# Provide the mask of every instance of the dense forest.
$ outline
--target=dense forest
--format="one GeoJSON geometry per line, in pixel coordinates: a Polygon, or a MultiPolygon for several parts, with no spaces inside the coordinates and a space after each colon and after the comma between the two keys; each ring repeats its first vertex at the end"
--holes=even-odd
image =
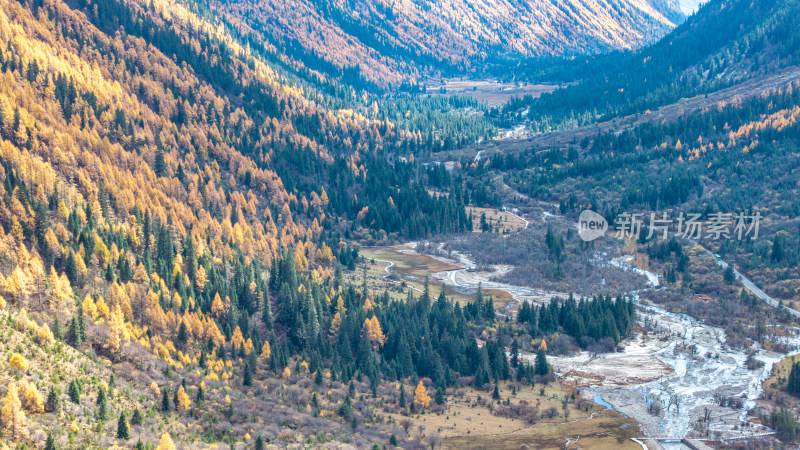
{"type": "MultiPolygon", "coordinates": [[[[548,305],[536,306],[526,302],[521,305],[516,318],[518,323],[524,326],[526,333],[532,338],[545,338],[545,342],[549,339],[551,343],[549,348],[555,351],[553,343],[558,339],[557,333],[562,332],[574,339],[581,348],[588,348],[594,351],[613,351],[622,339],[630,337],[636,323],[636,317],[633,301],[620,298],[613,300],[609,297],[600,297],[576,301],[572,296],[562,302],[554,298],[548,305]]],[[[571,349],[562,347],[561,351],[571,349]]]]}
{"type": "Polygon", "coordinates": [[[620,133],[599,134],[589,143],[580,143],[566,151],[524,152],[518,155],[494,159],[486,169],[501,170],[519,191],[535,197],[559,201],[562,213],[575,213],[588,206],[600,212],[612,223],[622,211],[660,211],[671,209],[700,214],[704,221],[713,213],[772,215],[771,223],[759,231],[767,240],[739,239],[711,240],[704,233],[703,242],[717,248],[721,254],[731,255],[775,296],[786,299],[792,298],[791,280],[796,280],[796,252],[791,250],[796,239],[794,218],[798,210],[795,168],[798,164],[795,150],[798,137],[797,123],[799,95],[796,84],[770,94],[688,115],[673,122],[644,124],[620,133]],[[714,186],[714,196],[705,195],[706,186],[714,186]],[[532,167],[522,171],[517,167],[532,167]]]}
{"type": "Polygon", "coordinates": [[[543,1],[520,4],[499,0],[480,2],[455,1],[447,5],[426,1],[401,5],[370,1],[366,2],[321,0],[307,1],[292,0],[279,3],[261,3],[249,1],[217,1],[201,6],[187,1],[188,7],[203,15],[212,14],[229,24],[249,41],[265,43],[270,47],[286,49],[283,58],[288,64],[359,86],[374,85],[384,89],[414,87],[427,74],[461,75],[483,71],[486,60],[506,59],[505,67],[513,67],[518,59],[525,56],[579,55],[639,47],[660,38],[684,18],[675,3],[664,1],[645,3],[626,2],[566,1],[561,4],[543,1]]]}
{"type": "MultiPolygon", "coordinates": [[[[562,284],[587,274],[592,265],[567,262],[570,255],[591,250],[569,230],[524,231],[512,242],[466,210],[477,206],[501,209],[510,196],[548,202],[568,217],[589,206],[612,221],[626,210],[695,209],[703,213],[762,211],[769,218],[762,241],[730,241],[711,247],[750,273],[771,295],[791,301],[799,279],[796,225],[800,84],[663,120],[594,132],[565,146],[477,155],[464,149],[486,143],[503,145],[504,130],[522,120],[535,132],[615,119],[736,84],[743,71],[757,77],[797,64],[797,2],[722,0],[711,2],[662,41],[643,50],[563,60],[527,57],[553,52],[568,56],[639,46],[658,37],[684,18],[666,5],[590,2],[543,3],[523,21],[508,2],[454,3],[455,17],[433,2],[398,5],[321,1],[280,3],[111,0],[0,0],[0,322],[0,439],[28,447],[62,448],[130,446],[165,449],[217,445],[237,447],[349,445],[358,448],[436,446],[437,430],[409,432],[410,418],[442,416],[448,400],[484,406],[496,416],[526,416],[529,423],[559,414],[501,400],[500,389],[538,391],[539,401],[561,403],[565,422],[577,394],[552,382],[556,380],[547,355],[615,351],[636,331],[637,319],[633,299],[584,293],[538,305],[523,302],[498,312],[493,298],[478,288],[474,298],[457,302],[444,287],[435,295],[427,282],[417,291],[401,282],[392,293],[372,290],[364,253],[369,246],[457,235],[509,259],[538,250],[542,261],[504,274],[506,283],[541,274],[562,284]],[[428,95],[427,78],[482,73],[506,79],[570,83],[550,94],[491,105],[470,93],[428,95]]],[[[662,269],[668,296],[684,288],[713,290],[705,280],[691,280],[690,251],[676,241],[660,244],[644,238],[634,244],[662,269]]],[[[736,277],[731,270],[724,274],[727,301],[736,277]]],[[[752,311],[756,300],[744,295],[737,305],[752,311]]],[[[793,423],[794,418],[778,412],[769,419],[793,423]]]]}
{"type": "MultiPolygon", "coordinates": [[[[434,390],[453,384],[453,377],[473,375],[474,358],[491,359],[473,345],[480,328],[449,300],[412,299],[407,303],[389,302],[386,297],[339,283],[336,274],[357,268],[358,252],[349,242],[356,239],[410,238],[472,229],[464,208],[463,181],[415,161],[412,153],[466,142],[456,135],[472,123],[460,113],[437,112],[442,129],[421,130],[413,121],[398,127],[360,98],[345,101],[343,91],[314,90],[322,81],[295,78],[289,67],[263,59],[226,30],[172,4],[107,1],[99,2],[4,2],[0,11],[0,190],[0,310],[14,326],[3,333],[3,362],[14,361],[4,373],[3,432],[20,442],[93,443],[109,446],[134,435],[145,444],[172,442],[233,442],[251,435],[246,424],[267,421],[267,410],[286,418],[266,422],[273,443],[294,441],[280,431],[292,417],[300,419],[300,436],[338,429],[342,419],[356,426],[321,439],[369,444],[390,439],[378,416],[341,410],[337,393],[366,381],[376,387],[384,380],[435,380],[434,390]],[[309,378],[317,388],[302,391],[315,408],[298,410],[265,382],[283,378],[295,385],[309,378]],[[180,420],[209,424],[200,434],[179,429],[180,420]],[[476,351],[469,360],[456,352],[468,347],[476,351]],[[405,328],[423,322],[431,324],[424,330],[405,328]],[[59,422],[59,410],[69,415],[70,423],[59,422]],[[451,195],[430,195],[427,186],[451,195]],[[429,332],[427,343],[411,338],[429,332]],[[49,399],[40,409],[37,396],[49,399]],[[17,390],[24,401],[16,408],[17,390]]],[[[450,107],[420,101],[413,114],[450,107]]]]}
{"type": "Polygon", "coordinates": [[[505,105],[502,114],[515,115],[524,109],[535,128],[542,131],[586,124],[599,120],[607,120],[632,114],[641,114],[681,99],[709,93],[735,84],[752,77],[776,72],[796,64],[799,58],[797,36],[798,6],[796,2],[764,1],[755,3],[745,0],[727,0],[715,2],[706,2],[698,13],[691,16],[672,33],[653,45],[636,52],[620,53],[563,61],[557,59],[547,64],[537,61],[526,63],[518,79],[537,81],[544,77],[561,81],[578,81],[567,87],[537,98],[520,98],[505,105]]]}

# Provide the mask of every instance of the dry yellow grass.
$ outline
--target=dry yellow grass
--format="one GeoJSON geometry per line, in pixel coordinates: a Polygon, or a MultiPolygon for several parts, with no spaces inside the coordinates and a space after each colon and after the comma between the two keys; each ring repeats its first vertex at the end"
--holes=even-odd
{"type": "Polygon", "coordinates": [[[510,232],[525,228],[526,222],[519,217],[509,212],[493,208],[475,207],[468,207],[466,212],[469,216],[471,212],[473,220],[473,232],[481,232],[481,227],[480,220],[482,214],[485,214],[487,222],[494,227],[498,228],[500,232],[510,232]]]}
{"type": "Polygon", "coordinates": [[[641,449],[639,445],[629,440],[630,435],[625,435],[620,427],[628,422],[623,417],[613,413],[602,412],[591,419],[570,423],[561,423],[557,424],[547,423],[538,424],[530,428],[513,433],[490,436],[467,436],[443,440],[442,447],[446,449],[473,448],[498,449],[518,449],[525,448],[548,449],[577,449],[581,448],[590,449],[641,449]]]}
{"type": "MultiPolygon", "coordinates": [[[[793,365],[795,361],[800,361],[800,356],[796,355],[786,357],[774,365],[770,377],[765,380],[762,385],[765,392],[768,392],[776,394],[785,394],[786,392],[787,381],[793,365]]],[[[800,404],[800,402],[795,401],[796,404],[800,404]]]]}
{"type": "MultiPolygon", "coordinates": [[[[764,408],[769,411],[777,407],[787,407],[797,415],[800,410],[800,398],[790,394],[786,391],[787,385],[787,381],[794,363],[800,360],[800,356],[795,355],[784,358],[773,366],[770,376],[761,384],[764,391],[762,397],[757,401],[759,406],[764,408]]],[[[750,419],[755,422],[761,422],[757,419],[750,419]]]]}
{"type": "Polygon", "coordinates": [[[484,80],[457,80],[449,79],[428,85],[426,95],[463,95],[485,102],[493,106],[507,103],[513,97],[519,97],[530,96],[535,98],[540,96],[541,94],[551,92],[559,86],[554,85],[536,84],[516,84],[495,82],[484,80]],[[441,94],[439,89],[445,88],[445,93],[441,94]]]}
{"type": "Polygon", "coordinates": [[[585,402],[581,405],[572,399],[574,390],[559,383],[550,383],[541,395],[541,384],[533,388],[527,386],[520,388],[514,396],[510,387],[505,385],[501,386],[500,393],[502,402],[509,398],[512,405],[525,404],[537,408],[541,414],[554,407],[558,414],[552,418],[541,417],[534,425],[525,420],[497,416],[491,411],[500,407],[497,402],[491,400],[491,393],[480,391],[470,388],[462,389],[464,396],[453,396],[449,398],[444,412],[422,414],[409,417],[393,414],[388,415],[400,424],[405,419],[411,422],[409,433],[413,435],[427,435],[437,432],[442,439],[442,448],[490,448],[494,449],[531,447],[536,448],[562,448],[570,441],[569,448],[639,448],[627,438],[636,435],[636,424],[613,411],[604,411],[600,406],[585,402]],[[565,399],[567,405],[565,418],[565,399]]]}
{"type": "MultiPolygon", "coordinates": [[[[383,248],[367,248],[360,251],[361,255],[367,259],[367,281],[369,288],[379,292],[386,290],[395,298],[404,298],[408,288],[412,288],[417,296],[423,291],[425,276],[429,276],[429,288],[432,296],[438,296],[441,289],[442,284],[431,277],[433,273],[461,268],[461,266],[450,264],[425,255],[403,253],[392,247],[383,248]]],[[[493,296],[496,309],[504,308],[512,299],[511,295],[503,290],[486,289],[484,294],[493,296]]],[[[458,292],[450,288],[447,292],[448,297],[463,304],[474,300],[474,294],[458,292]]],[[[345,276],[346,280],[352,281],[355,285],[361,285],[363,278],[363,271],[359,270],[354,274],[345,276]]]]}

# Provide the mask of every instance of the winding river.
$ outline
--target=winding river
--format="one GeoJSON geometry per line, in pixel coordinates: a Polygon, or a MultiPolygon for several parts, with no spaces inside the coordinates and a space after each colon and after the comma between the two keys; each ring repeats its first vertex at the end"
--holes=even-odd
{"type": "MultiPolygon", "coordinates": [[[[559,376],[584,388],[584,396],[639,422],[645,434],[651,438],[669,440],[685,438],[741,438],[768,434],[772,430],[747,420],[748,411],[754,407],[774,364],[785,356],[768,350],[755,343],[750,350],[754,359],[763,362],[763,367],[751,369],[744,367],[747,356],[744,350],[731,348],[726,341],[724,330],[706,324],[686,314],[677,314],[640,301],[637,292],[631,292],[637,303],[639,323],[647,328],[648,334],[631,339],[622,353],[595,355],[585,352],[567,357],[550,357],[550,361],[559,376]]],[[[452,252],[447,257],[427,255],[463,268],[434,273],[433,277],[454,288],[466,292],[474,291],[479,285],[486,289],[495,289],[507,291],[516,300],[506,310],[523,301],[542,302],[556,296],[565,297],[564,293],[551,292],[493,281],[495,277],[509,271],[511,267],[497,266],[478,271],[474,262],[468,256],[452,252]]],[[[615,258],[608,263],[645,277],[652,289],[658,285],[658,275],[630,266],[627,258],[615,258]]],[[[793,348],[800,348],[800,336],[795,329],[784,340],[793,348]]],[[[406,245],[402,251],[413,251],[413,246],[406,245]]],[[[533,355],[522,355],[532,360],[533,355]]]]}

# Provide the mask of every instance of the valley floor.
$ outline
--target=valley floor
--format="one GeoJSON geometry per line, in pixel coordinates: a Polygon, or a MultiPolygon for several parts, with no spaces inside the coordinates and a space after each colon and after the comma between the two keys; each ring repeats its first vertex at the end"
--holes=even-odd
{"type": "Polygon", "coordinates": [[[513,153],[532,148],[543,150],[568,147],[585,138],[592,139],[599,134],[614,132],[618,133],[646,123],[656,123],[671,122],[691,113],[742,101],[780,89],[785,88],[800,79],[800,66],[791,66],[773,74],[756,77],[706,95],[699,95],[681,100],[641,114],[634,114],[565,130],[560,130],[542,133],[527,137],[526,133],[514,132],[514,129],[508,130],[513,138],[481,142],[471,147],[436,154],[434,159],[442,161],[458,160],[464,157],[473,157],[479,153],[486,153],[485,158],[497,153],[513,153]]]}
{"type": "MultiPolygon", "coordinates": [[[[753,357],[765,364],[761,368],[750,370],[745,367],[746,353],[727,344],[723,329],[710,326],[686,314],[674,314],[642,300],[638,306],[639,322],[643,332],[626,342],[622,351],[615,353],[595,354],[585,351],[569,356],[553,356],[548,358],[560,383],[581,390],[583,399],[607,405],[640,425],[643,437],[671,439],[685,437],[712,439],[770,435],[772,430],[755,422],[748,415],[763,391],[762,384],[770,375],[773,365],[783,358],[777,353],[755,346],[753,357]],[[662,404],[658,409],[650,407],[654,401],[662,404]]],[[[399,283],[409,281],[413,283],[428,274],[436,283],[446,285],[448,292],[469,298],[479,286],[494,293],[505,292],[508,300],[500,309],[507,314],[524,301],[539,303],[549,301],[552,296],[566,297],[564,293],[552,292],[493,281],[496,276],[510,269],[504,266],[478,267],[468,256],[452,252],[438,255],[421,255],[416,252],[416,242],[389,248],[372,249],[365,253],[368,257],[391,254],[393,261],[385,270],[399,283]],[[408,265],[414,263],[413,275],[409,272],[408,265]]],[[[632,276],[645,277],[651,286],[659,284],[657,275],[629,266],[632,276]]],[[[451,433],[443,434],[446,444],[456,447],[463,440],[474,443],[478,436],[458,438],[451,433]]],[[[514,437],[503,441],[512,446],[537,436],[513,432],[514,437]]],[[[790,347],[800,348],[800,336],[791,332],[784,338],[790,347]]],[[[628,260],[618,259],[612,262],[620,266],[628,266],[628,260]]],[[[498,434],[499,430],[490,433],[485,429],[486,436],[498,434]]],[[[535,355],[525,355],[532,363],[535,355]]]]}

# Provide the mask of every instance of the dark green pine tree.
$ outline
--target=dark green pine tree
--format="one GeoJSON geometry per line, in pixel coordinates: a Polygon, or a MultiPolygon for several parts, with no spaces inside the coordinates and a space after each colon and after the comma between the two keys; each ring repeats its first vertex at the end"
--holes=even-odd
{"type": "Polygon", "coordinates": [[[184,322],[182,321],[181,321],[178,332],[177,339],[180,343],[184,344],[187,342],[188,338],[188,331],[186,326],[184,322]]]}
{"type": "Polygon", "coordinates": [[[166,175],[167,167],[166,163],[164,150],[159,146],[155,154],[153,170],[157,176],[162,176],[166,175]]]}
{"type": "Polygon", "coordinates": [[[479,351],[479,357],[478,368],[475,373],[473,381],[473,385],[477,388],[480,389],[490,382],[491,372],[488,361],[488,356],[485,345],[479,351]]]}
{"type": "Polygon", "coordinates": [[[202,406],[205,399],[205,393],[202,384],[198,387],[196,394],[196,401],[198,405],[198,406],[202,406]]]}
{"type": "Polygon", "coordinates": [[[797,423],[797,419],[791,411],[785,408],[781,408],[778,410],[773,411],[770,417],[770,424],[776,431],[779,439],[784,442],[792,442],[796,440],[800,434],[800,424],[797,423]]]}
{"type": "Polygon", "coordinates": [[[57,316],[54,321],[52,333],[53,332],[55,339],[59,340],[63,340],[64,338],[64,332],[62,324],[59,318],[57,316]]]}
{"type": "Polygon", "coordinates": [[[45,445],[44,449],[47,450],[57,450],[56,443],[55,445],[55,440],[51,432],[48,431],[45,445]]]}
{"type": "Polygon", "coordinates": [[[255,450],[264,450],[265,446],[265,444],[264,439],[262,435],[260,435],[256,438],[255,445],[255,450]]]}
{"type": "Polygon", "coordinates": [[[800,362],[795,362],[793,365],[787,381],[787,392],[793,395],[797,395],[800,394],[800,362]]]}
{"type": "Polygon", "coordinates": [[[76,315],[72,317],[66,338],[68,344],[76,348],[80,347],[86,339],[86,324],[83,309],[79,307],[76,315]]]}
{"type": "Polygon", "coordinates": [[[176,409],[177,410],[179,404],[178,395],[179,389],[174,389],[173,392],[173,396],[172,403],[176,409]]]}
{"type": "Polygon", "coordinates": [[[406,396],[405,392],[404,385],[401,384],[400,389],[399,405],[402,409],[406,407],[406,396]]]}
{"type": "Polygon", "coordinates": [[[350,416],[351,410],[351,401],[349,396],[347,396],[339,407],[337,412],[340,416],[344,418],[348,418],[350,416]]]}
{"type": "Polygon", "coordinates": [[[736,280],[736,276],[734,270],[731,265],[728,265],[725,270],[723,277],[725,282],[728,284],[733,284],[736,280]]]}
{"type": "Polygon", "coordinates": [[[124,413],[121,413],[118,420],[117,434],[117,438],[125,440],[129,439],[129,430],[127,422],[124,413]]]}
{"type": "Polygon", "coordinates": [[[166,414],[169,413],[171,408],[170,404],[169,393],[169,389],[165,388],[162,390],[161,411],[166,414]]]}
{"type": "Polygon", "coordinates": [[[252,386],[253,382],[253,369],[252,369],[250,364],[245,364],[245,366],[243,372],[243,385],[246,386],[252,386]]]}
{"type": "Polygon", "coordinates": [[[68,394],[71,401],[76,404],[80,404],[80,398],[82,389],[79,381],[74,379],[69,383],[68,394]]]}
{"type": "Polygon", "coordinates": [[[373,373],[375,364],[375,357],[372,350],[369,338],[366,334],[362,334],[356,357],[356,364],[360,372],[367,374],[373,373]]]}
{"type": "Polygon", "coordinates": [[[534,366],[534,371],[536,375],[547,375],[549,372],[549,366],[546,359],[545,351],[540,348],[537,353],[534,366]]]}
{"type": "Polygon", "coordinates": [[[78,330],[77,317],[73,316],[71,320],[67,331],[66,340],[68,344],[74,347],[79,347],[81,343],[79,341],[80,339],[78,330]]]}
{"type": "Polygon", "coordinates": [[[141,425],[143,422],[143,415],[140,409],[138,408],[136,409],[135,409],[132,415],[131,422],[132,425],[141,425]]]}
{"type": "Polygon", "coordinates": [[[107,408],[107,397],[104,389],[99,389],[96,401],[97,409],[97,416],[100,421],[106,421],[108,413],[107,408]]]}
{"type": "Polygon", "coordinates": [[[434,400],[437,405],[441,405],[445,403],[445,398],[444,389],[440,386],[436,391],[434,400]]]}
{"type": "Polygon", "coordinates": [[[45,410],[48,412],[58,412],[60,408],[59,392],[56,387],[52,387],[49,392],[47,398],[45,405],[45,410]]]}
{"type": "Polygon", "coordinates": [[[774,240],[773,245],[770,256],[773,262],[777,262],[781,261],[784,257],[784,248],[782,235],[776,235],[774,240]]]}
{"type": "Polygon", "coordinates": [[[77,265],[74,254],[70,252],[66,259],[64,268],[65,274],[72,284],[78,284],[78,272],[77,265]]]}
{"type": "Polygon", "coordinates": [[[519,346],[517,341],[516,338],[512,341],[511,350],[511,364],[515,369],[518,365],[519,361],[519,346]]]}
{"type": "Polygon", "coordinates": [[[404,378],[410,376],[414,373],[414,366],[412,358],[409,344],[407,338],[403,337],[400,340],[400,344],[397,358],[399,361],[399,367],[400,373],[398,374],[400,378],[404,378]]]}

